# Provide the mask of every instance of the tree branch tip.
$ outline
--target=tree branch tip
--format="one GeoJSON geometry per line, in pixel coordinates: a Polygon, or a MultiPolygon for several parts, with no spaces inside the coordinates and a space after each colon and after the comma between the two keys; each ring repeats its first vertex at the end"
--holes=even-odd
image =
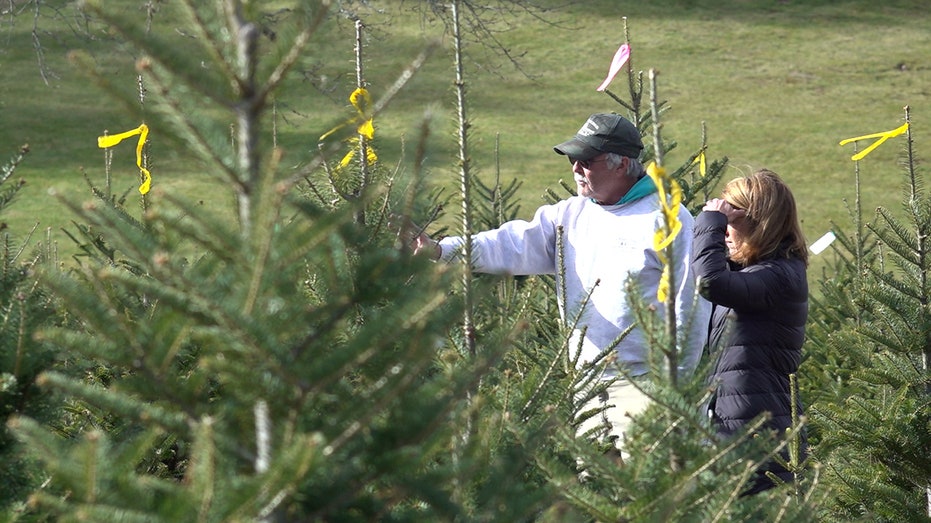
{"type": "Polygon", "coordinates": [[[135,68],[137,72],[142,72],[147,71],[151,69],[151,60],[147,57],[141,57],[136,61],[135,68]]]}

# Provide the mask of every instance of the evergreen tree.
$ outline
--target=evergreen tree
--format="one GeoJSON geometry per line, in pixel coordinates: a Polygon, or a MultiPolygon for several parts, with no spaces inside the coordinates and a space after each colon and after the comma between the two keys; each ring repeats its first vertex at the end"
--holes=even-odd
{"type": "MultiPolygon", "coordinates": [[[[233,1],[223,13],[192,3],[186,5],[190,32],[199,36],[197,49],[171,45],[155,26],[150,34],[131,14],[90,6],[143,52],[140,82],[160,95],[147,101],[142,116],[148,127],[174,133],[198,155],[209,173],[225,180],[235,196],[233,210],[204,208],[179,196],[142,194],[143,215],[135,219],[108,191],[94,188],[95,200],[85,206],[62,200],[74,211],[84,254],[73,273],[47,273],[43,281],[73,313],[80,326],[46,330],[45,339],[63,353],[78,354],[91,362],[82,380],[52,370],[40,376],[40,385],[72,397],[78,416],[65,437],[27,415],[11,423],[20,437],[42,458],[48,479],[31,497],[32,515],[57,519],[128,520],[519,520],[539,511],[550,493],[528,465],[527,447],[512,443],[539,440],[540,424],[509,418],[494,398],[508,372],[496,367],[524,326],[505,311],[494,328],[483,328],[483,350],[468,354],[457,327],[462,307],[449,297],[450,272],[425,269],[425,260],[413,259],[385,226],[388,209],[416,204],[413,197],[395,194],[366,151],[372,133],[363,132],[379,104],[328,134],[323,155],[310,158],[297,174],[283,173],[260,125],[280,80],[324,16],[322,4],[295,10],[276,27],[274,43],[259,36],[260,13],[245,12],[233,1]],[[332,165],[325,160],[356,134],[357,160],[332,165]],[[223,107],[235,130],[232,147],[227,138],[223,107]],[[339,198],[319,198],[322,179],[339,198]],[[259,46],[281,47],[281,52],[256,53],[259,46]]],[[[547,413],[533,401],[523,400],[523,411],[547,413]]],[[[134,95],[109,86],[132,109],[134,95]]],[[[140,143],[140,169],[149,164],[145,141],[140,143]]],[[[92,71],[92,64],[76,55],[77,63],[92,71]]]]}
{"type": "MultiPolygon", "coordinates": [[[[931,514],[931,370],[931,316],[928,309],[931,292],[928,274],[931,263],[926,239],[931,229],[931,202],[925,192],[923,179],[918,173],[911,132],[906,134],[906,151],[901,215],[882,207],[877,210],[877,223],[867,226],[876,243],[859,258],[847,255],[849,260],[858,260],[859,266],[848,265],[850,271],[859,268],[858,276],[850,285],[838,286],[839,281],[825,281],[823,287],[835,297],[821,305],[820,323],[837,330],[823,337],[827,343],[824,351],[844,355],[836,384],[838,394],[819,403],[813,411],[822,441],[817,450],[819,460],[825,463],[826,479],[837,495],[827,519],[841,522],[859,518],[871,521],[927,521],[931,514]],[[848,316],[846,323],[836,320],[848,316]]],[[[847,238],[843,246],[857,245],[861,237],[847,238]]]]}
{"type": "MultiPolygon", "coordinates": [[[[578,391],[588,388],[591,374],[575,367],[567,340],[572,320],[561,322],[551,278],[462,277],[460,270],[411,257],[389,216],[396,213],[429,224],[444,202],[422,194],[429,121],[425,121],[410,168],[389,172],[377,161],[378,138],[372,122],[391,98],[368,100],[361,53],[364,35],[356,33],[357,65],[352,117],[320,130],[321,146],[292,169],[283,168],[272,125],[282,80],[329,19],[328,3],[293,2],[273,15],[233,0],[205,6],[193,1],[167,5],[149,20],[91,1],[90,8],[138,50],[139,85],[156,94],[144,100],[128,86],[107,85],[107,74],[94,77],[161,137],[172,138],[197,156],[205,174],[221,180],[231,196],[204,207],[181,195],[140,194],[140,217],[107,189],[92,186],[93,201],[83,205],[63,199],[76,216],[73,237],[83,249],[74,271],[47,270],[41,281],[73,316],[74,324],[45,324],[41,341],[73,361],[40,374],[38,385],[69,397],[68,413],[52,421],[22,410],[9,424],[43,466],[26,468],[30,518],[50,520],[476,521],[807,520],[820,502],[816,477],[748,499],[739,496],[754,468],[791,442],[748,431],[731,441],[717,443],[700,408],[706,394],[701,371],[691,380],[679,379],[668,364],[682,333],[671,332],[648,307],[640,307],[641,326],[653,341],[654,363],[649,390],[655,405],[636,418],[631,457],[620,463],[609,442],[576,437],[575,426],[596,412],[579,412],[578,391]],[[171,37],[178,29],[197,38],[182,47],[171,37]],[[586,463],[588,477],[579,477],[578,462],[586,463]]],[[[515,215],[514,185],[465,174],[462,185],[466,231],[496,226],[515,215]]],[[[706,149],[704,135],[701,148],[666,178],[682,185],[685,200],[694,211],[723,171],[726,158],[696,178],[694,162],[706,149]]],[[[638,74],[629,69],[632,101],[624,103],[645,135],[660,127],[661,102],[641,112],[638,74]]],[[[659,165],[669,148],[656,133],[652,157],[659,165]]],[[[140,173],[151,164],[149,144],[140,141],[140,173]]],[[[96,66],[76,53],[74,62],[93,74],[96,66]]],[[[466,137],[470,123],[461,106],[460,137],[466,137]]],[[[468,149],[463,141],[458,162],[467,167],[468,149]]]]}
{"type": "MultiPolygon", "coordinates": [[[[20,502],[45,479],[35,472],[36,468],[26,448],[19,444],[5,425],[6,420],[19,416],[27,416],[54,426],[63,413],[59,399],[44,393],[34,382],[40,373],[56,365],[57,358],[49,344],[34,339],[37,330],[59,320],[54,301],[42,286],[37,285],[36,270],[43,266],[53,266],[52,249],[48,244],[33,249],[29,248],[31,234],[17,240],[4,222],[0,226],[0,239],[3,247],[0,256],[0,407],[4,426],[0,433],[0,462],[4,463],[0,471],[0,514],[10,517],[21,509],[20,502]]],[[[24,146],[8,162],[0,167],[0,212],[6,210],[26,182],[12,178],[16,169],[29,152],[28,146],[24,146]]]]}

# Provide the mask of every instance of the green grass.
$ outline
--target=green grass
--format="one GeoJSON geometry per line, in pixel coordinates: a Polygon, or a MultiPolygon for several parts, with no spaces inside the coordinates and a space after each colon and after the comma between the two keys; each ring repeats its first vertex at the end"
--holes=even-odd
{"type": "MultiPolygon", "coordinates": [[[[806,234],[812,242],[835,223],[850,225],[847,208],[855,196],[853,146],[839,147],[840,139],[898,128],[909,105],[918,152],[924,148],[923,131],[931,117],[931,18],[923,2],[711,0],[645,2],[594,0],[574,2],[545,14],[546,24],[530,16],[500,19],[498,39],[517,55],[523,74],[478,44],[470,43],[466,66],[473,161],[483,177],[495,174],[495,144],[499,141],[501,177],[521,179],[521,214],[527,218],[540,203],[543,191],[571,178],[566,161],[550,148],[573,134],[590,112],[623,109],[595,87],[602,81],[613,53],[624,38],[622,17],[627,17],[635,69],[659,71],[658,94],[670,104],[663,123],[663,137],[679,143],[666,162],[677,166],[700,146],[702,123],[707,129],[710,157],[730,157],[728,178],[765,166],[781,174],[795,190],[806,234]]],[[[37,222],[61,242],[69,242],[56,232],[71,219],[48,189],[73,199],[89,199],[82,172],[99,185],[105,183],[103,153],[96,148],[96,135],[133,128],[138,124],[65,60],[68,49],[85,49],[112,71],[111,81],[135,89],[132,59],[104,28],[91,25],[87,39],[72,11],[44,12],[38,23],[47,67],[55,76],[43,83],[33,45],[31,14],[3,15],[0,25],[0,160],[4,161],[26,142],[32,151],[16,174],[29,182],[20,199],[3,215],[14,233],[29,231],[37,222]]],[[[286,89],[279,96],[278,142],[286,149],[285,164],[297,164],[308,157],[329,121],[352,110],[345,101],[354,80],[352,26],[344,20],[316,37],[286,89]]],[[[443,52],[437,53],[377,120],[377,148],[386,164],[395,165],[400,159],[402,138],[410,141],[425,110],[432,109],[438,115],[430,152],[431,182],[454,189],[457,184],[454,130],[453,68],[446,39],[443,52]]],[[[380,2],[387,14],[367,19],[366,77],[377,98],[428,40],[442,35],[442,27],[410,12],[411,2],[380,2]]],[[[151,130],[153,188],[225,205],[229,199],[222,186],[199,171],[195,162],[151,130]]],[[[886,143],[861,162],[863,200],[868,220],[876,206],[899,207],[902,178],[897,162],[905,141],[899,138],[886,143]]],[[[130,144],[116,148],[111,175],[115,191],[132,193],[138,182],[130,144]]],[[[624,97],[624,78],[618,76],[610,90],[624,97]]],[[[109,5],[136,6],[127,0],[109,5]]]]}

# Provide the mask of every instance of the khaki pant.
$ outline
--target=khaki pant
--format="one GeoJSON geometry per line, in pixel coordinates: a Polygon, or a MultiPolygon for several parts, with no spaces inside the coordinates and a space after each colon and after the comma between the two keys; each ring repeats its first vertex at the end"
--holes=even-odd
{"type": "MultiPolygon", "coordinates": [[[[615,445],[626,456],[623,450],[624,435],[628,432],[632,420],[630,416],[638,414],[644,411],[651,401],[649,397],[643,393],[629,381],[625,379],[620,379],[610,385],[604,394],[587,402],[582,410],[589,410],[607,405],[609,407],[600,415],[593,416],[580,425],[578,434],[583,434],[588,431],[597,428],[602,429],[594,435],[600,438],[612,437],[615,445]]],[[[648,384],[647,379],[637,383],[642,387],[648,384]]]]}

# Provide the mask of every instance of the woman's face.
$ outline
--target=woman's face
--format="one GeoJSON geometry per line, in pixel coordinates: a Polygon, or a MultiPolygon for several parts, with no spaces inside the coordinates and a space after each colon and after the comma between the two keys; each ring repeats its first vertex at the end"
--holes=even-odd
{"type": "Polygon", "coordinates": [[[725,235],[725,242],[731,256],[735,255],[739,249],[748,233],[747,228],[747,220],[743,217],[733,219],[729,218],[725,235]]]}
{"type": "Polygon", "coordinates": [[[703,211],[716,211],[724,214],[727,219],[727,224],[725,232],[725,242],[729,251],[729,255],[733,258],[738,251],[748,235],[750,226],[746,218],[746,211],[730,203],[722,197],[709,200],[705,205],[703,211]]]}

